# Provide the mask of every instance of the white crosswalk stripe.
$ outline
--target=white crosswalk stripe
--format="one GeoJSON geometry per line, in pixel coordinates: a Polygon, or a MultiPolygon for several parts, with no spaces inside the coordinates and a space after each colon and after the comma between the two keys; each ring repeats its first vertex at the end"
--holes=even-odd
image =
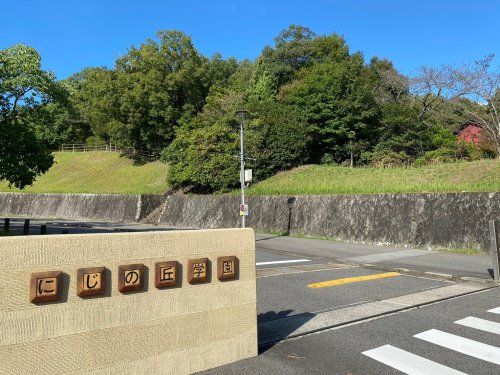
{"type": "Polygon", "coordinates": [[[434,329],[432,329],[418,334],[413,337],[415,337],[435,344],[485,361],[500,365],[500,348],[452,334],[434,329]]]}
{"type": "Polygon", "coordinates": [[[462,319],[455,322],[457,324],[480,330],[487,332],[498,334],[500,335],[500,323],[494,322],[487,320],[474,317],[469,317],[462,319]]]}
{"type": "Polygon", "coordinates": [[[390,345],[385,345],[380,347],[363,352],[362,354],[396,369],[406,374],[413,375],[427,375],[431,374],[450,375],[467,375],[464,373],[453,369],[435,362],[411,353],[390,345]]]}
{"type": "Polygon", "coordinates": [[[487,311],[489,312],[497,314],[500,314],[500,307],[495,308],[487,311]]]}
{"type": "MultiPolygon", "coordinates": [[[[362,354],[384,364],[400,371],[406,374],[415,375],[433,374],[454,375],[465,374],[457,370],[404,350],[398,348],[391,345],[384,345],[373,349],[365,351],[362,354]]],[[[446,332],[435,329],[431,329],[414,335],[415,338],[449,349],[462,354],[495,364],[500,365],[500,347],[494,346],[446,332]]],[[[500,322],[492,321],[471,316],[469,316],[454,322],[455,324],[489,333],[500,335],[500,322]]],[[[500,314],[500,307],[488,310],[489,313],[500,314]]]]}

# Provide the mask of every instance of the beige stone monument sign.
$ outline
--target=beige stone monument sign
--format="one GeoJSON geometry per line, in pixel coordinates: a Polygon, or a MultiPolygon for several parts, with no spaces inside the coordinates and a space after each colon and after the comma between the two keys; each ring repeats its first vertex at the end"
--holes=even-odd
{"type": "Polygon", "coordinates": [[[252,229],[225,229],[219,230],[9,237],[0,238],[0,251],[3,269],[0,275],[0,374],[59,374],[78,373],[101,374],[186,374],[200,371],[257,355],[255,256],[255,239],[252,229]]]}

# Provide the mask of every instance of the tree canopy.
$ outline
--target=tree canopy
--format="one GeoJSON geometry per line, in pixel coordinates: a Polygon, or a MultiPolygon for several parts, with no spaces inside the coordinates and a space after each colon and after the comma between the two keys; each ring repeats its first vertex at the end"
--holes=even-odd
{"type": "Polygon", "coordinates": [[[30,122],[36,121],[42,108],[55,100],[64,100],[65,92],[64,88],[56,82],[54,75],[50,72],[41,69],[41,58],[36,50],[22,44],[18,44],[0,51],[0,180],[6,180],[16,187],[21,188],[32,183],[37,176],[47,171],[53,163],[53,157],[43,143],[39,141],[35,134],[29,126],[30,122]]]}
{"type": "Polygon", "coordinates": [[[173,187],[200,193],[227,191],[237,186],[239,178],[239,138],[236,111],[243,109],[250,111],[245,126],[245,144],[249,158],[247,165],[254,169],[254,179],[258,181],[284,170],[308,163],[335,163],[353,166],[363,164],[387,166],[489,156],[500,154],[499,105],[499,76],[490,56],[469,66],[423,67],[412,78],[398,72],[392,62],[375,56],[367,62],[361,52],[351,51],[345,39],[338,34],[318,35],[305,26],[293,25],[276,35],[273,45],[265,46],[255,61],[224,58],[219,54],[208,57],[199,52],[188,35],[176,30],[161,30],[138,46],[132,46],[109,67],[87,67],[62,81],[57,81],[52,73],[41,69],[40,56],[33,48],[18,44],[0,52],[0,119],[4,130],[1,136],[0,177],[22,188],[53,163],[48,149],[57,149],[62,143],[111,142],[120,148],[133,150],[136,156],[155,160],[160,158],[170,164],[168,179],[173,187]],[[465,123],[476,123],[484,129],[485,139],[478,145],[464,145],[457,142],[455,134],[465,123]]]}

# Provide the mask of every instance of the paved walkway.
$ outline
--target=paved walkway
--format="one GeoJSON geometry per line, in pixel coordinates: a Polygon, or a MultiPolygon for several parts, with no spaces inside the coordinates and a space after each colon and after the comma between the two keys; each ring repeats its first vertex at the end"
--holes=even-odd
{"type": "Polygon", "coordinates": [[[418,273],[426,273],[426,276],[430,276],[434,273],[445,278],[466,278],[470,277],[491,280],[492,260],[490,254],[470,255],[395,247],[366,244],[350,243],[334,241],[277,236],[258,234],[256,240],[257,249],[277,254],[291,256],[313,260],[326,258],[336,262],[363,265],[369,265],[382,269],[404,269],[418,273]]]}

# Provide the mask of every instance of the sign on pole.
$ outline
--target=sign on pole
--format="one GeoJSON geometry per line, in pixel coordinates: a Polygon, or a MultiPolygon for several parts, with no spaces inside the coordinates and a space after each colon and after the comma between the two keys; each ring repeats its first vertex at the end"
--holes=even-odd
{"type": "Polygon", "coordinates": [[[253,178],[253,173],[252,169],[246,169],[244,172],[244,181],[247,182],[251,182],[253,178]]]}
{"type": "Polygon", "coordinates": [[[240,216],[248,216],[249,212],[248,205],[246,204],[240,204],[240,216]]]}

